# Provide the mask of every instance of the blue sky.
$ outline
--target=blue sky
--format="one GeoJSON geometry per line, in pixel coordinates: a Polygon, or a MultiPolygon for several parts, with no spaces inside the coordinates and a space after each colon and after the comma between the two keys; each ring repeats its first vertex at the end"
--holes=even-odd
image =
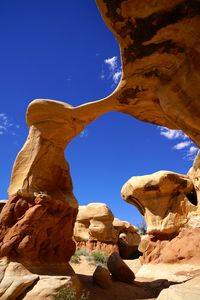
{"type": "MultiPolygon", "coordinates": [[[[121,64],[118,44],[115,38],[105,25],[93,0],[17,0],[0,0],[0,150],[0,199],[6,199],[12,166],[18,152],[26,140],[28,130],[25,120],[26,109],[31,100],[38,98],[47,98],[63,101],[76,106],[83,103],[103,98],[109,94],[117,87],[121,73],[121,64]]],[[[70,165],[74,188],[74,192],[81,205],[93,202],[104,202],[111,208],[115,216],[135,224],[141,223],[141,217],[137,209],[123,201],[120,196],[121,187],[131,176],[148,174],[163,169],[182,173],[186,173],[191,166],[193,158],[197,150],[196,146],[184,135],[178,131],[172,131],[139,121],[128,115],[112,112],[101,117],[91,124],[77,137],[73,140],[66,151],[66,157],[70,165]]]]}

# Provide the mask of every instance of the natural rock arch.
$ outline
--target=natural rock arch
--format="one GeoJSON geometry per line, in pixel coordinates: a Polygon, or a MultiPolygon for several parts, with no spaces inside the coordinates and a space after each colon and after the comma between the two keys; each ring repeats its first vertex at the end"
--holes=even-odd
{"type": "Polygon", "coordinates": [[[71,139],[81,132],[86,125],[105,113],[113,110],[129,114],[141,120],[175,129],[182,129],[200,147],[200,110],[199,106],[200,88],[198,82],[200,73],[199,62],[200,55],[199,48],[200,35],[199,30],[200,20],[199,15],[200,9],[198,0],[187,1],[182,0],[150,1],[136,1],[130,0],[113,2],[102,0],[96,0],[104,19],[119,41],[123,65],[123,77],[118,87],[111,95],[104,99],[74,107],[62,102],[41,99],[33,101],[29,106],[27,112],[27,122],[30,128],[28,139],[19,154],[14,165],[9,191],[9,200],[2,212],[0,218],[1,231],[0,236],[1,247],[0,255],[18,261],[41,268],[42,266],[50,268],[51,263],[66,263],[75,250],[75,244],[71,239],[78,206],[73,191],[69,168],[64,158],[64,150],[71,139]]]}

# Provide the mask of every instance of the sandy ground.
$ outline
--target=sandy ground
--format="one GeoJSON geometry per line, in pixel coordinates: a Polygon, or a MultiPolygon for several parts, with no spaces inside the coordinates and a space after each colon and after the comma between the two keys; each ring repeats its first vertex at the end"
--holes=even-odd
{"type": "MultiPolygon", "coordinates": [[[[90,295],[88,300],[125,300],[148,299],[156,299],[158,296],[161,290],[168,287],[173,284],[177,284],[177,283],[169,281],[166,279],[156,279],[150,278],[136,277],[135,281],[131,284],[128,284],[120,282],[113,281],[112,286],[108,289],[104,289],[93,283],[92,276],[96,266],[90,265],[84,257],[81,258],[81,263],[77,264],[70,263],[77,274],[85,289],[89,291],[90,295]]],[[[141,266],[139,259],[135,260],[131,260],[125,261],[127,264],[133,271],[135,274],[140,270],[141,266]]]]}

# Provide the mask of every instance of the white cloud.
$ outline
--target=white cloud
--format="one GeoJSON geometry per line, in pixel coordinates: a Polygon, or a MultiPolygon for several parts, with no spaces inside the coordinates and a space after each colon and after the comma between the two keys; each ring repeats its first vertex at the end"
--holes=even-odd
{"type": "Polygon", "coordinates": [[[80,138],[84,138],[88,136],[88,134],[89,134],[87,129],[84,129],[79,135],[80,138]]]}
{"type": "Polygon", "coordinates": [[[177,144],[173,147],[174,149],[179,150],[183,149],[189,146],[192,142],[190,141],[183,141],[185,142],[181,142],[177,144]]]}
{"type": "Polygon", "coordinates": [[[159,127],[161,126],[157,127],[160,129],[160,134],[168,139],[172,140],[175,139],[179,138],[184,139],[184,140],[188,138],[181,130],[175,130],[169,129],[165,127],[159,127]]]}
{"type": "Polygon", "coordinates": [[[19,129],[19,125],[18,124],[16,125],[10,121],[9,117],[4,113],[0,113],[0,134],[1,136],[7,133],[9,133],[13,134],[14,130],[13,132],[13,127],[19,129]]]}
{"type": "Polygon", "coordinates": [[[190,156],[196,154],[199,149],[197,147],[193,146],[191,146],[188,151],[187,153],[189,157],[190,156]]]}
{"type": "Polygon", "coordinates": [[[113,74],[113,80],[116,85],[119,81],[121,77],[122,71],[120,70],[118,71],[117,72],[113,74]]]}
{"type": "Polygon", "coordinates": [[[119,82],[121,77],[122,71],[121,67],[118,63],[118,57],[116,56],[115,56],[108,58],[104,59],[104,64],[108,67],[106,70],[105,66],[103,66],[102,71],[100,77],[102,80],[107,79],[109,80],[111,78],[114,84],[117,85],[119,82]]]}
{"type": "Polygon", "coordinates": [[[174,149],[178,151],[183,151],[184,154],[185,152],[184,158],[188,159],[189,160],[193,160],[198,150],[198,149],[194,143],[189,139],[189,137],[180,130],[174,130],[159,126],[158,127],[160,131],[160,135],[165,137],[167,139],[172,141],[177,140],[178,142],[177,144],[172,147],[172,149],[174,149]]]}
{"type": "Polygon", "coordinates": [[[117,67],[117,56],[113,56],[113,57],[105,59],[104,62],[104,63],[108,65],[111,70],[111,71],[115,71],[115,70],[117,67]]]}

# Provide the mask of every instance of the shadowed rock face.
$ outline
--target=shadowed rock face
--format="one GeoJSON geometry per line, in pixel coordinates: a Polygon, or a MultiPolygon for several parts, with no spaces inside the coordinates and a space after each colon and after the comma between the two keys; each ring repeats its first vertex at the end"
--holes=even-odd
{"type": "Polygon", "coordinates": [[[132,177],[122,188],[122,196],[125,201],[135,205],[144,216],[147,226],[148,233],[153,234],[169,234],[177,232],[181,226],[183,226],[187,221],[187,216],[189,212],[195,209],[195,206],[191,205],[187,198],[192,192],[194,187],[192,181],[186,176],[166,171],[160,171],[149,175],[132,177]]]}
{"type": "Polygon", "coordinates": [[[97,0],[97,4],[106,23],[116,37],[120,45],[123,70],[122,80],[118,88],[114,93],[119,103],[119,111],[130,114],[140,120],[177,129],[182,129],[194,141],[200,146],[200,106],[199,102],[200,94],[200,87],[199,83],[200,73],[200,6],[198,0],[167,0],[161,1],[155,0],[151,1],[141,0],[121,0],[117,1],[101,0],[97,0]]]}
{"type": "MultiPolygon", "coordinates": [[[[193,165],[190,169],[188,173],[189,178],[193,181],[195,191],[194,189],[194,192],[197,199],[196,200],[196,201],[199,205],[200,201],[200,151],[199,151],[193,163],[193,165]]],[[[200,209],[199,207],[198,211],[200,209]]]]}

